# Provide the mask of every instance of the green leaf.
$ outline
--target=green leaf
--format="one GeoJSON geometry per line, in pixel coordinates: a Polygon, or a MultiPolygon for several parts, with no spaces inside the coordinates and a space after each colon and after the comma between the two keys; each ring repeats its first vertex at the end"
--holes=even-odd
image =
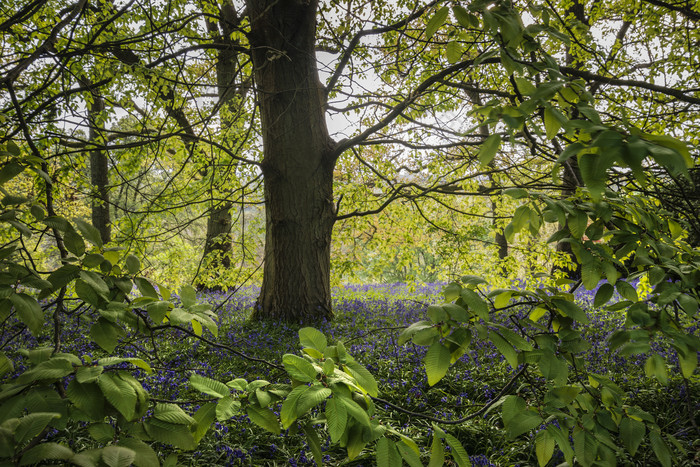
{"type": "Polygon", "coordinates": [[[645,372],[648,377],[655,377],[661,384],[666,385],[668,384],[668,375],[666,365],[664,360],[661,356],[657,354],[653,354],[647,358],[644,368],[645,372]]]}
{"type": "Polygon", "coordinates": [[[516,369],[518,365],[518,358],[517,353],[511,344],[506,341],[502,336],[495,332],[489,333],[489,338],[506,360],[507,363],[514,369],[516,369]]]}
{"type": "Polygon", "coordinates": [[[460,295],[462,299],[471,311],[479,317],[485,320],[488,320],[489,316],[488,317],[489,308],[488,304],[474,291],[466,288],[462,290],[460,295]]]}
{"type": "Polygon", "coordinates": [[[528,197],[529,195],[528,191],[524,189],[520,188],[510,188],[503,190],[503,194],[504,194],[513,198],[514,199],[522,199],[528,197]]]}
{"type": "Polygon", "coordinates": [[[125,265],[129,273],[133,275],[137,274],[140,270],[140,260],[134,254],[129,254],[125,260],[125,265]]]}
{"type": "Polygon", "coordinates": [[[120,338],[125,337],[126,333],[121,327],[113,323],[102,317],[100,317],[90,329],[90,335],[91,339],[107,352],[112,353],[117,345],[120,338]]]}
{"type": "Polygon", "coordinates": [[[618,280],[615,286],[618,292],[621,296],[627,300],[630,300],[636,302],[638,298],[636,291],[634,287],[628,283],[622,280],[618,280]]]}
{"type": "Polygon", "coordinates": [[[362,365],[354,361],[349,361],[344,367],[356,380],[360,387],[373,397],[378,397],[378,388],[377,383],[373,375],[362,365]]]}
{"type": "Polygon", "coordinates": [[[317,378],[317,374],[316,370],[311,363],[300,357],[292,354],[285,354],[282,359],[285,369],[290,376],[294,379],[301,382],[314,382],[317,378]]]}
{"type": "Polygon", "coordinates": [[[71,449],[64,445],[52,442],[44,442],[36,446],[35,446],[28,450],[23,454],[19,464],[20,466],[42,464],[49,460],[56,460],[69,461],[74,454],[71,449]]]}
{"type": "Polygon", "coordinates": [[[430,461],[428,467],[441,467],[445,464],[445,460],[444,449],[440,438],[437,431],[433,431],[433,438],[431,446],[431,456],[430,461]]]}
{"type": "Polygon", "coordinates": [[[196,374],[192,374],[189,380],[192,387],[204,393],[215,397],[220,398],[230,395],[230,391],[229,387],[219,381],[196,374]]]}
{"type": "Polygon", "coordinates": [[[385,437],[382,437],[377,441],[376,456],[377,467],[391,467],[400,466],[402,462],[401,460],[401,456],[394,442],[385,437]]]}
{"type": "Polygon", "coordinates": [[[247,408],[247,413],[252,422],[274,434],[280,434],[280,426],[276,416],[271,410],[254,406],[250,404],[247,408]]]}
{"type": "Polygon", "coordinates": [[[216,419],[220,421],[225,421],[229,419],[238,413],[240,409],[241,405],[240,401],[232,396],[228,396],[220,399],[216,405],[215,413],[216,415],[216,419]]]}
{"type": "Polygon", "coordinates": [[[334,396],[327,400],[325,409],[326,421],[329,434],[333,443],[337,443],[344,433],[347,422],[347,411],[343,402],[339,397],[334,396]]]}
{"type": "Polygon", "coordinates": [[[593,436],[586,431],[579,429],[575,429],[573,434],[574,448],[577,461],[585,467],[591,466],[594,462],[597,456],[598,444],[593,436]]]}
{"type": "Polygon", "coordinates": [[[18,444],[22,444],[31,440],[42,432],[49,424],[54,419],[62,417],[59,413],[45,412],[34,412],[20,418],[17,427],[14,431],[14,438],[18,444]]]}
{"type": "Polygon", "coordinates": [[[406,463],[411,467],[423,467],[423,464],[420,459],[420,453],[414,443],[412,445],[407,442],[405,438],[402,438],[401,442],[397,443],[396,446],[401,456],[406,463]]]}
{"type": "Polygon", "coordinates": [[[327,340],[324,334],[318,330],[312,327],[306,327],[302,328],[298,331],[300,342],[303,347],[307,347],[315,349],[322,353],[326,350],[327,346],[327,340]]]}
{"type": "Polygon", "coordinates": [[[450,351],[438,341],[435,341],[430,347],[424,358],[424,364],[429,385],[432,386],[442,379],[445,375],[450,365],[451,357],[450,351]]]}
{"type": "Polygon", "coordinates": [[[500,146],[501,142],[501,136],[498,134],[492,134],[484,140],[479,151],[478,155],[478,159],[482,166],[487,166],[494,158],[500,146]]]}
{"type": "Polygon", "coordinates": [[[535,440],[535,450],[539,466],[540,467],[545,467],[553,455],[555,446],[555,441],[551,434],[548,431],[544,430],[537,433],[535,440]]]}
{"type": "Polygon", "coordinates": [[[302,393],[298,400],[296,410],[297,417],[300,417],[305,414],[311,409],[319,404],[329,397],[332,393],[331,389],[325,387],[320,384],[316,384],[309,387],[308,390],[302,393]]]}
{"type": "Polygon", "coordinates": [[[621,420],[619,428],[620,437],[625,447],[633,457],[636,454],[637,450],[643,439],[646,432],[644,423],[640,421],[625,417],[621,420]]]}
{"type": "Polygon", "coordinates": [[[13,371],[14,370],[14,366],[11,360],[6,356],[4,352],[0,352],[0,378],[6,374],[13,371]]]}
{"type": "Polygon", "coordinates": [[[196,421],[177,405],[168,403],[157,403],[154,412],[154,417],[159,420],[176,425],[184,425],[188,426],[196,423],[196,421]]]}
{"type": "Polygon", "coordinates": [[[107,443],[113,441],[115,433],[115,429],[110,424],[101,422],[92,424],[88,427],[88,431],[92,437],[92,438],[101,443],[107,443]]]}
{"type": "Polygon", "coordinates": [[[431,17],[426,26],[425,32],[427,40],[432,38],[432,37],[437,31],[445,22],[448,16],[449,12],[449,7],[442,7],[431,17]]]}
{"type": "Polygon", "coordinates": [[[183,285],[179,291],[179,295],[184,308],[188,308],[192,306],[197,304],[196,289],[189,285],[183,285]]]}
{"type": "Polygon", "coordinates": [[[93,419],[98,420],[104,417],[104,397],[98,385],[93,383],[86,383],[82,384],[74,379],[67,387],[66,392],[69,400],[77,407],[93,419]]]}
{"type": "Polygon", "coordinates": [[[2,185],[13,178],[21,173],[24,169],[24,167],[15,161],[11,161],[4,165],[0,170],[0,185],[2,185]]]}
{"type": "Polygon", "coordinates": [[[78,228],[83,237],[91,243],[99,248],[103,246],[102,238],[97,228],[95,228],[92,224],[85,221],[79,218],[72,218],[78,228]]]}
{"type": "Polygon", "coordinates": [[[155,419],[147,420],[143,425],[148,435],[155,440],[185,450],[192,450],[196,446],[193,435],[188,426],[172,424],[155,419]]]}
{"type": "Polygon", "coordinates": [[[565,316],[569,317],[583,324],[589,324],[590,321],[587,315],[578,305],[571,301],[562,299],[553,299],[552,304],[556,306],[559,312],[565,316]]]}
{"type": "Polygon", "coordinates": [[[459,467],[471,467],[472,464],[466,451],[458,439],[448,433],[444,433],[445,439],[450,447],[451,449],[451,454],[453,458],[459,467]]]}
{"type": "Polygon", "coordinates": [[[128,383],[122,380],[118,375],[110,373],[102,373],[98,379],[98,384],[104,395],[111,405],[119,411],[127,420],[131,420],[134,416],[136,412],[136,406],[138,399],[135,389],[128,383]]]}
{"type": "Polygon", "coordinates": [[[659,432],[655,430],[651,430],[649,433],[649,438],[654,452],[658,460],[659,460],[663,467],[671,467],[673,462],[672,456],[668,446],[661,436],[659,432]]]}
{"type": "Polygon", "coordinates": [[[345,408],[350,416],[368,428],[371,428],[370,420],[366,410],[363,408],[356,402],[348,397],[342,396],[336,393],[336,396],[340,397],[345,408]]]}
{"type": "Polygon", "coordinates": [[[39,380],[52,380],[62,378],[71,374],[74,370],[72,363],[68,359],[55,357],[37,365],[37,366],[21,375],[16,381],[21,384],[28,382],[33,382],[39,380]]]}
{"type": "Polygon", "coordinates": [[[614,292],[614,289],[612,285],[608,283],[603,283],[600,287],[596,293],[594,300],[594,307],[597,308],[601,307],[607,303],[611,299],[614,292]]]}
{"type": "Polygon", "coordinates": [[[43,327],[44,321],[44,313],[36,300],[32,297],[24,293],[16,293],[9,296],[9,298],[22,321],[34,336],[38,336],[43,327]]]}
{"type": "Polygon", "coordinates": [[[153,449],[148,445],[142,441],[132,438],[127,438],[118,440],[118,446],[126,448],[134,452],[133,464],[138,467],[148,467],[157,466],[159,463],[158,457],[153,449]]]}
{"type": "Polygon", "coordinates": [[[65,246],[68,251],[78,257],[82,256],[85,252],[86,246],[82,236],[80,236],[72,227],[64,232],[63,240],[65,246]]]}
{"type": "Polygon", "coordinates": [[[135,277],[134,281],[140,293],[145,297],[149,297],[158,300],[159,298],[157,293],[155,289],[151,283],[147,279],[143,277],[135,277]]]}
{"type": "Polygon", "coordinates": [[[554,138],[557,134],[561,127],[561,120],[559,116],[554,112],[558,112],[560,116],[562,114],[552,107],[546,107],[544,111],[544,121],[546,134],[546,138],[550,140],[554,138]]]}
{"type": "Polygon", "coordinates": [[[456,63],[460,61],[463,54],[464,50],[461,44],[458,41],[452,40],[448,42],[445,50],[448,63],[452,64],[456,63]]]}

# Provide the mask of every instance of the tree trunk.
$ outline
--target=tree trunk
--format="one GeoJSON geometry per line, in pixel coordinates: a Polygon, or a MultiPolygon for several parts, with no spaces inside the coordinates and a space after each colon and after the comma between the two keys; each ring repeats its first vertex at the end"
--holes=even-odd
{"type": "Polygon", "coordinates": [[[104,109],[104,99],[95,92],[92,96],[93,102],[88,106],[89,136],[89,141],[96,146],[90,152],[90,162],[91,184],[96,192],[91,201],[91,218],[93,226],[97,228],[104,243],[111,242],[111,223],[109,207],[108,178],[108,159],[104,149],[99,149],[104,146],[104,142],[100,136],[99,127],[104,109]]]}
{"type": "MultiPolygon", "coordinates": [[[[207,20],[207,28],[214,36],[216,42],[228,45],[227,49],[221,49],[218,53],[216,65],[218,104],[221,120],[221,131],[223,138],[222,144],[226,144],[226,135],[235,113],[235,98],[238,94],[236,85],[237,69],[237,55],[231,37],[231,28],[236,26],[240,22],[230,1],[223,1],[220,10],[219,25],[214,21],[207,20]]],[[[212,270],[231,267],[232,237],[231,239],[232,219],[231,211],[233,207],[232,202],[225,200],[220,202],[216,201],[215,187],[212,186],[212,199],[208,214],[207,227],[204,249],[202,255],[202,263],[206,264],[206,270],[212,270]]],[[[207,287],[213,288],[201,280],[197,286],[200,290],[207,287]]],[[[215,172],[215,167],[210,167],[204,170],[215,172]]],[[[212,173],[212,178],[217,175],[212,173]]]]}
{"type": "Polygon", "coordinates": [[[335,160],[332,150],[334,145],[328,133],[325,120],[325,95],[319,81],[314,49],[315,40],[317,1],[291,0],[247,0],[251,28],[250,41],[253,48],[256,88],[261,117],[264,154],[262,169],[265,183],[266,229],[265,258],[262,287],[253,318],[297,322],[314,322],[332,318],[330,288],[330,242],[335,215],[333,201],[333,171],[335,160]]]}

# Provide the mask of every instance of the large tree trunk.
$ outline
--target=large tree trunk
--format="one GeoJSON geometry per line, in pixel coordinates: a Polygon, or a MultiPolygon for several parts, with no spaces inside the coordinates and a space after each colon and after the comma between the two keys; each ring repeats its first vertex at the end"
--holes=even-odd
{"type": "Polygon", "coordinates": [[[333,201],[333,142],[329,136],[325,120],[325,95],[319,81],[314,48],[315,38],[317,1],[291,0],[247,0],[251,29],[250,40],[253,48],[256,88],[261,116],[264,151],[262,170],[265,182],[266,230],[265,259],[262,288],[253,318],[302,322],[312,322],[332,318],[330,288],[330,246],[332,229],[335,217],[333,201]]]}
{"type": "Polygon", "coordinates": [[[97,228],[104,243],[111,242],[111,223],[109,206],[108,179],[108,158],[103,148],[104,144],[100,134],[99,127],[105,106],[103,97],[94,92],[92,96],[93,102],[88,106],[89,134],[89,141],[96,146],[90,150],[90,163],[91,183],[95,192],[91,202],[91,216],[92,224],[97,228]]]}

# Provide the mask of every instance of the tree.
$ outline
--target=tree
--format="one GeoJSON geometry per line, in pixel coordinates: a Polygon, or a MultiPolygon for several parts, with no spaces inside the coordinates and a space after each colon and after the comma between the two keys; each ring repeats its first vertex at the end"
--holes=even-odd
{"type": "MultiPolygon", "coordinates": [[[[143,243],[147,238],[166,238],[167,232],[141,226],[155,226],[168,211],[181,222],[181,231],[208,217],[205,249],[224,251],[220,264],[225,265],[231,207],[244,205],[264,176],[263,198],[267,210],[264,281],[255,317],[307,321],[330,318],[330,246],[334,221],[380,211],[399,198],[419,205],[421,198],[451,194],[487,199],[497,193],[492,189],[478,190],[496,176],[503,188],[530,187],[545,191],[568,189],[612,167],[614,157],[600,164],[591,147],[606,147],[605,138],[590,130],[591,125],[608,124],[621,129],[624,138],[636,132],[643,139],[661,129],[680,137],[696,126],[698,98],[684,73],[698,54],[686,39],[697,22],[696,14],[687,7],[647,1],[636,5],[621,1],[604,7],[578,1],[575,5],[473,1],[467,9],[447,1],[387,8],[388,3],[373,2],[368,10],[372,26],[341,2],[225,3],[221,7],[206,3],[193,8],[185,0],[167,2],[167,8],[154,12],[112,4],[94,24],[83,24],[82,11],[91,11],[82,1],[63,11],[56,2],[12,10],[2,24],[17,59],[6,56],[3,81],[5,111],[14,128],[7,137],[29,141],[58,133],[66,141],[66,109],[80,109],[90,93],[106,97],[106,113],[127,112],[139,120],[138,130],[123,134],[105,127],[102,147],[91,142],[92,152],[141,151],[143,171],[152,177],[145,188],[143,177],[120,177],[114,189],[127,185],[138,194],[140,207],[115,210],[133,217],[129,231],[119,232],[143,243]],[[354,158],[382,185],[382,196],[360,205],[334,196],[333,170],[339,160],[354,158]],[[243,90],[250,79],[255,92],[238,94],[234,112],[242,143],[228,146],[220,142],[226,125],[235,126],[218,113],[228,107],[227,78],[234,66],[236,89],[243,90]],[[329,134],[325,118],[356,112],[352,131],[337,138],[329,134]],[[649,49],[642,63],[637,45],[658,31],[668,36],[672,48],[649,49]],[[101,69],[90,86],[66,79],[88,63],[101,69]],[[29,19],[58,10],[61,21],[32,27],[29,19]],[[525,26],[518,15],[523,8],[531,6],[533,23],[525,26]],[[318,53],[332,53],[332,59],[323,59],[327,76],[320,77],[318,53]],[[573,167],[550,182],[552,167],[573,167]],[[212,153],[225,162],[207,172],[212,153]],[[55,70],[49,66],[49,57],[61,57],[55,70]],[[667,121],[670,111],[685,127],[667,121]],[[648,82],[653,77],[664,77],[666,85],[648,82]],[[601,136],[592,146],[580,138],[601,136]],[[582,172],[576,184],[565,177],[582,172]],[[382,156],[367,164],[368,153],[382,156]],[[561,66],[552,57],[568,57],[561,66]],[[16,39],[23,33],[30,46],[16,39]],[[407,179],[400,172],[419,174],[407,179]]],[[[627,154],[615,155],[636,170],[645,163],[627,154]]],[[[74,157],[66,146],[52,146],[70,162],[74,157]]],[[[510,233],[495,238],[502,248],[510,233]]]]}

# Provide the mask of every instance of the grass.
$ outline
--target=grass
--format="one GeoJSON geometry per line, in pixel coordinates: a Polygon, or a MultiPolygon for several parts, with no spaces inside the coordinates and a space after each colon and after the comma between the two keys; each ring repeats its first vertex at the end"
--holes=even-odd
{"type": "MultiPolygon", "coordinates": [[[[411,345],[397,346],[399,329],[423,318],[428,304],[440,302],[441,284],[410,289],[402,285],[362,286],[336,289],[334,302],[335,320],[319,327],[331,342],[342,341],[353,356],[376,376],[383,399],[409,410],[448,420],[462,417],[491,400],[514,373],[493,346],[479,341],[450,370],[447,377],[433,387],[428,386],[421,361],[426,349],[411,345]]],[[[697,378],[688,386],[678,377],[672,377],[668,387],[663,387],[643,375],[643,356],[625,358],[614,356],[607,347],[605,337],[624,321],[621,314],[591,309],[591,292],[578,295],[579,303],[587,308],[592,324],[584,334],[592,346],[584,357],[592,371],[608,375],[630,394],[633,403],[654,414],[665,432],[674,435],[685,454],[679,452],[678,465],[693,465],[693,458],[700,455],[700,442],[688,415],[700,412],[700,384],[697,378]]],[[[179,401],[185,410],[196,411],[203,395],[190,389],[187,381],[192,372],[224,381],[239,378],[286,382],[285,374],[267,365],[240,358],[224,348],[215,348],[178,332],[170,332],[159,340],[157,354],[147,351],[148,342],[134,341],[116,352],[121,355],[140,357],[150,362],[155,370],[151,376],[137,370],[137,376],[154,398],[179,401]]],[[[302,436],[287,432],[274,436],[253,425],[245,414],[224,423],[216,423],[194,452],[179,453],[179,462],[186,465],[313,465],[310,452],[302,436]]],[[[252,323],[247,321],[257,291],[251,288],[238,292],[219,308],[220,330],[218,342],[260,359],[278,362],[284,353],[298,353],[297,327],[279,323],[252,323]]],[[[461,440],[475,466],[537,465],[533,440],[524,435],[513,441],[502,430],[497,409],[461,425],[442,427],[461,440]]],[[[427,450],[430,444],[431,422],[387,407],[379,407],[380,416],[412,437],[427,450]]],[[[103,352],[86,339],[90,316],[84,316],[63,330],[64,350],[98,358],[103,352]]],[[[67,442],[73,449],[96,446],[84,426],[72,426],[66,431],[50,433],[46,440],[67,442]]],[[[345,459],[345,450],[332,445],[321,430],[327,464],[339,464],[345,459]]],[[[620,459],[622,465],[654,465],[655,459],[650,448],[644,443],[635,459],[620,459]]],[[[374,465],[373,453],[366,451],[349,465],[374,465]]],[[[200,297],[216,306],[226,299],[226,295],[211,293],[200,297]]],[[[50,344],[40,339],[36,341],[27,334],[23,346],[50,344]]],[[[657,350],[668,355],[668,361],[675,365],[672,353],[659,342],[657,350]]],[[[26,362],[16,354],[17,371],[22,371],[26,362]]],[[[163,456],[172,451],[168,446],[157,446],[163,456]]],[[[564,459],[555,455],[553,466],[564,459]]]]}

